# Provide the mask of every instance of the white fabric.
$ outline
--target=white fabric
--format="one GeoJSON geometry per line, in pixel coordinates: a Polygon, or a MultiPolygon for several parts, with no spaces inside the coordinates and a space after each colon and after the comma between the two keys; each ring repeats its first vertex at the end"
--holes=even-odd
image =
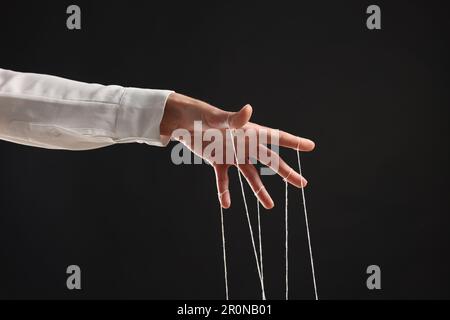
{"type": "Polygon", "coordinates": [[[167,98],[174,91],[131,88],[126,88],[119,86],[105,86],[98,84],[91,84],[69,80],[53,76],[28,73],[23,73],[0,69],[0,139],[22,144],[52,149],[83,150],[99,148],[117,143],[139,142],[157,146],[166,146],[170,139],[160,135],[160,124],[162,119],[167,98]]]}

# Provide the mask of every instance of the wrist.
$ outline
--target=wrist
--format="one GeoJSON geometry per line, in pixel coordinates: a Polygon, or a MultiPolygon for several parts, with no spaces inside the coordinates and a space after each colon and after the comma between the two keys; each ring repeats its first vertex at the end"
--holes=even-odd
{"type": "Polygon", "coordinates": [[[160,134],[166,136],[171,136],[174,130],[179,129],[179,124],[181,117],[181,108],[179,100],[180,95],[174,92],[170,94],[167,100],[165,105],[163,117],[160,124],[160,134]]]}
{"type": "Polygon", "coordinates": [[[165,110],[161,123],[160,128],[161,135],[171,136],[174,130],[181,128],[189,130],[193,127],[194,120],[202,120],[202,116],[207,109],[211,108],[211,106],[204,102],[178,93],[172,93],[168,98],[166,103],[165,110]]]}

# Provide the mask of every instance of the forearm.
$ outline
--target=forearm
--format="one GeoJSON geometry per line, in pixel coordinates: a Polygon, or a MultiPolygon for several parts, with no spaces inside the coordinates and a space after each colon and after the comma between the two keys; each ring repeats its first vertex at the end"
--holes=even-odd
{"type": "Polygon", "coordinates": [[[118,86],[105,86],[97,84],[89,84],[46,75],[14,72],[0,69],[0,139],[28,145],[48,148],[77,150],[92,149],[117,143],[136,142],[144,142],[151,145],[164,145],[169,141],[160,131],[160,126],[167,98],[172,91],[129,88],[118,86]]]}

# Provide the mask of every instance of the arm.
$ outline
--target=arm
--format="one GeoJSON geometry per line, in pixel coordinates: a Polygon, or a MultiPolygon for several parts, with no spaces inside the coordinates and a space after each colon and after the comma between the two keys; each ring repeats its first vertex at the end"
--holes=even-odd
{"type": "Polygon", "coordinates": [[[264,132],[271,137],[277,136],[276,144],[288,148],[304,151],[314,150],[314,143],[310,140],[249,122],[252,114],[252,107],[247,105],[237,112],[228,112],[204,102],[171,91],[107,86],[78,82],[52,76],[16,72],[0,69],[0,139],[27,145],[52,149],[85,150],[97,148],[119,143],[139,142],[157,146],[165,146],[171,138],[178,140],[214,167],[220,204],[226,209],[232,204],[228,188],[228,170],[230,166],[237,166],[247,180],[253,191],[265,208],[272,208],[274,204],[250,158],[254,158],[271,168],[289,183],[297,187],[306,187],[307,181],[281,159],[276,153],[265,147],[266,144],[274,144],[274,141],[260,141],[260,133],[264,132]],[[222,155],[232,154],[231,161],[219,161],[216,153],[214,157],[205,152],[213,141],[202,141],[200,148],[193,144],[194,139],[188,139],[178,136],[176,132],[181,129],[194,136],[194,121],[201,121],[203,125],[202,130],[214,129],[219,132],[223,145],[222,155]],[[257,154],[250,154],[249,141],[244,139],[244,159],[239,159],[235,146],[240,146],[228,129],[239,129],[246,133],[255,131],[257,138],[257,154]],[[270,159],[260,156],[265,153],[270,154],[270,159]]]}
{"type": "Polygon", "coordinates": [[[164,109],[167,98],[172,91],[130,88],[83,83],[52,76],[27,73],[21,73],[0,69],[0,139],[32,146],[54,149],[80,150],[93,149],[117,143],[142,142],[152,145],[165,146],[170,138],[160,135],[160,124],[164,113],[164,109]]]}

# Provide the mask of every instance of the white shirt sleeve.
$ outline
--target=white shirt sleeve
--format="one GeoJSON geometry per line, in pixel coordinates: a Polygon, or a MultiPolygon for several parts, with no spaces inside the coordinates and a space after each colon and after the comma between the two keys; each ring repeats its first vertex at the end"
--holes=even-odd
{"type": "Polygon", "coordinates": [[[83,150],[99,148],[117,143],[139,142],[157,146],[165,146],[169,141],[169,137],[160,136],[160,123],[163,116],[167,97],[174,91],[131,88],[126,88],[119,86],[108,86],[78,82],[53,76],[28,73],[23,73],[0,69],[0,139],[22,144],[52,149],[83,150]]]}

